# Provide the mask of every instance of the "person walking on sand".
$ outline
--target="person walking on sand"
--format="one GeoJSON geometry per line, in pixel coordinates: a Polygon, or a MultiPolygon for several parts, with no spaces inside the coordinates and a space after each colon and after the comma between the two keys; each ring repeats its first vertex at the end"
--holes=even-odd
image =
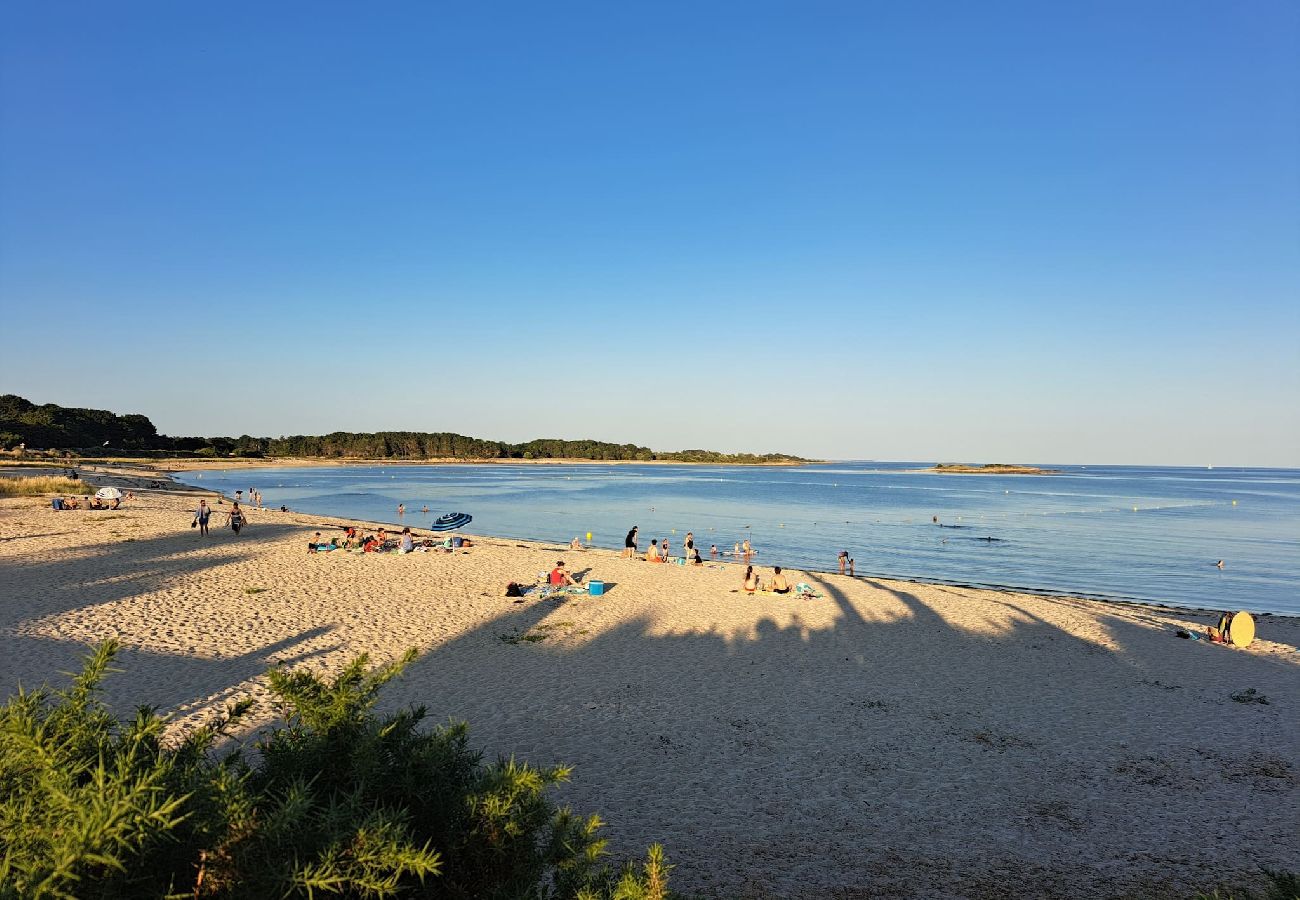
{"type": "Polygon", "coordinates": [[[232,508],[227,515],[227,521],[233,532],[238,535],[246,523],[245,515],[238,501],[232,503],[232,508]]]}
{"type": "Polygon", "coordinates": [[[200,537],[208,536],[209,532],[209,520],[212,512],[205,499],[201,499],[197,508],[194,521],[198,525],[200,537]]]}
{"type": "Polygon", "coordinates": [[[638,526],[634,525],[626,536],[623,556],[627,558],[634,558],[637,552],[637,544],[638,526]]]}

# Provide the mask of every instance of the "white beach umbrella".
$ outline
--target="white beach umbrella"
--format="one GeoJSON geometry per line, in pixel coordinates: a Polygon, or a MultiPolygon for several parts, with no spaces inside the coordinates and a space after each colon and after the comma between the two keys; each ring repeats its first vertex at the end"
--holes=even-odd
{"type": "Polygon", "coordinates": [[[122,499],[124,495],[118,488],[112,487],[104,487],[95,492],[95,497],[101,500],[118,500],[122,499]]]}

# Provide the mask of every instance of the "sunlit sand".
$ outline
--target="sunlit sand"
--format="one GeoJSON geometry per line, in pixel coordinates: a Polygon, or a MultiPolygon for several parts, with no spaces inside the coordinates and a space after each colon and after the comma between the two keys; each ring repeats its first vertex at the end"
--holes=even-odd
{"type": "Polygon", "coordinates": [[[0,683],[7,692],[75,669],[86,645],[113,636],[125,646],[107,695],[124,716],[139,702],[174,711],[176,730],[191,727],[233,696],[254,695],[268,716],[263,671],[280,662],[329,672],[362,651],[383,662],[414,645],[424,654],[386,696],[388,704],[426,703],[436,718],[466,719],[486,752],[577,766],[562,800],[606,817],[616,852],[629,855],[660,839],[677,865],[674,885],[709,896],[1100,895],[1184,896],[1203,885],[1208,866],[1300,870],[1300,653],[1300,620],[1261,616],[1259,641],[1246,651],[1176,639],[1177,628],[1205,629],[1210,613],[796,572],[822,599],[740,594],[736,566],[654,566],[604,551],[580,551],[487,538],[468,552],[395,555],[305,552],[312,533],[337,519],[257,510],[241,537],[217,526],[206,540],[189,527],[195,495],[152,491],[118,512],[55,512],[33,498],[0,500],[0,683]],[[531,582],[558,559],[612,586],[604,597],[506,598],[506,582],[531,582]],[[1269,703],[1233,701],[1251,687],[1269,703]]]}

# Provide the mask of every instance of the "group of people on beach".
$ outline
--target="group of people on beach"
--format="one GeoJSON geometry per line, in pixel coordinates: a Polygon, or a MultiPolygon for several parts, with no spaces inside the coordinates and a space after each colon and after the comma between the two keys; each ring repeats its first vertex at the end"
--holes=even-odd
{"type": "Polygon", "coordinates": [[[80,499],[74,496],[57,497],[52,500],[52,508],[57,511],[64,511],[85,509],[90,510],[118,510],[123,502],[135,499],[133,492],[129,491],[121,497],[113,497],[110,502],[101,501],[98,497],[85,496],[80,499]]]}
{"type": "MultiPolygon", "coordinates": [[[[206,499],[200,499],[198,506],[191,524],[191,528],[198,528],[200,537],[208,536],[210,520],[214,510],[207,503],[206,499]]],[[[226,523],[237,536],[248,523],[247,516],[239,501],[232,502],[232,507],[226,514],[226,523]]]]}
{"type": "MultiPolygon", "coordinates": [[[[255,489],[250,487],[248,491],[248,502],[258,508],[262,508],[262,494],[255,489]]],[[[243,501],[243,490],[237,490],[235,500],[236,504],[243,501]]]]}
{"type": "MultiPolygon", "coordinates": [[[[682,545],[682,556],[673,557],[669,539],[653,539],[644,557],[647,562],[656,563],[677,563],[701,566],[705,564],[699,548],[695,544],[693,532],[687,532],[682,545]]],[[[636,558],[639,552],[638,547],[639,526],[633,526],[626,536],[622,556],[626,558],[636,558]]],[[[749,539],[736,543],[733,555],[738,559],[742,559],[748,563],[756,551],[752,548],[749,539]]],[[[709,555],[711,559],[717,559],[722,553],[714,543],[710,548],[709,555]]]]}
{"type": "Polygon", "coordinates": [[[781,566],[774,567],[772,578],[765,585],[760,578],[758,573],[752,565],[747,565],[742,581],[742,590],[746,593],[751,595],[757,592],[768,592],[778,594],[789,594],[792,589],[787,578],[783,573],[781,566]]]}
{"type": "Polygon", "coordinates": [[[450,536],[440,543],[428,538],[417,539],[409,527],[404,527],[398,536],[390,536],[386,528],[380,526],[373,535],[353,526],[345,526],[341,543],[335,535],[326,540],[319,531],[315,532],[314,539],[308,542],[308,553],[341,550],[368,553],[381,553],[388,552],[402,554],[435,550],[452,551],[472,547],[472,540],[458,536],[450,536]]]}

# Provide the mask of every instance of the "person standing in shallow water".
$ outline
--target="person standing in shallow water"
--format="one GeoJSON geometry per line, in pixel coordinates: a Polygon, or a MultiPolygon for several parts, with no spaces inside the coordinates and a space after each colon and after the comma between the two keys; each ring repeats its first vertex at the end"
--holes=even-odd
{"type": "Polygon", "coordinates": [[[846,571],[846,566],[848,559],[848,554],[846,550],[841,550],[838,556],[838,562],[839,574],[844,575],[846,571]]]}

